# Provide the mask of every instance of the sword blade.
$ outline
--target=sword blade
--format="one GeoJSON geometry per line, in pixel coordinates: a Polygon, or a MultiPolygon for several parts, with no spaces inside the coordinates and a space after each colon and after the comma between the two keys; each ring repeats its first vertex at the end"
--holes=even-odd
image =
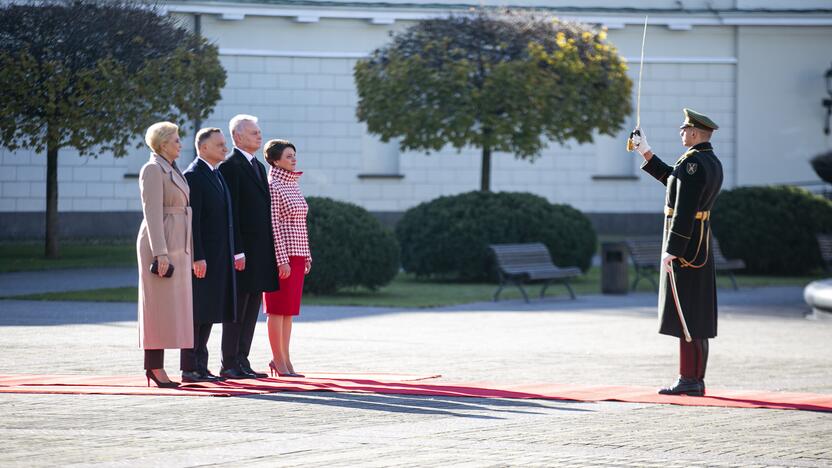
{"type": "Polygon", "coordinates": [[[642,78],[644,59],[644,52],[646,40],[646,34],[647,28],[648,16],[645,16],[641,49],[640,62],[638,81],[637,90],[637,115],[636,128],[640,128],[640,106],[641,88],[642,78]]]}

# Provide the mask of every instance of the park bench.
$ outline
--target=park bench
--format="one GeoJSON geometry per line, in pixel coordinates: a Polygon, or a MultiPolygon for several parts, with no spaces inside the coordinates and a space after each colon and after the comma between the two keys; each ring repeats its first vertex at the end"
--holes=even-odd
{"type": "Polygon", "coordinates": [[[641,278],[645,278],[653,284],[655,291],[658,291],[658,285],[655,278],[657,276],[662,250],[662,241],[653,239],[638,239],[633,238],[624,240],[626,245],[635,270],[635,277],[630,289],[634,292],[641,278]]]}
{"type": "Polygon", "coordinates": [[[826,272],[832,271],[832,234],[818,234],[816,237],[824,268],[826,272]]]}
{"type": "MultiPolygon", "coordinates": [[[[656,291],[658,291],[658,285],[655,278],[658,272],[662,249],[662,242],[654,239],[627,239],[625,243],[627,247],[635,269],[636,276],[630,289],[634,291],[642,277],[647,278],[651,283],[656,291]]],[[[734,290],[739,290],[733,271],[743,269],[746,265],[742,259],[727,259],[722,253],[717,239],[714,235],[711,240],[710,250],[713,256],[716,273],[724,273],[729,276],[734,290]]]]}
{"type": "Polygon", "coordinates": [[[546,290],[551,283],[558,282],[564,284],[570,295],[571,299],[575,299],[575,294],[569,283],[570,279],[581,275],[581,270],[576,267],[570,267],[560,268],[553,263],[549,251],[543,243],[527,243],[523,244],[490,244],[490,249],[494,252],[500,284],[494,295],[494,302],[498,301],[500,293],[507,284],[512,284],[519,289],[526,303],[530,301],[523,287],[523,282],[541,281],[545,282],[540,294],[541,300],[545,295],[546,290]]]}

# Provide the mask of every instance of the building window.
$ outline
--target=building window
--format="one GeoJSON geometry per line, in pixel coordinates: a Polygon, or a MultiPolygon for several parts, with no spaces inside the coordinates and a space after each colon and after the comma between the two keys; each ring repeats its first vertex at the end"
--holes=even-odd
{"type": "Polygon", "coordinates": [[[399,161],[400,156],[399,143],[399,139],[392,139],[387,142],[381,141],[377,136],[369,134],[365,130],[362,140],[362,171],[357,176],[362,179],[400,179],[404,177],[400,172],[399,161]]]}

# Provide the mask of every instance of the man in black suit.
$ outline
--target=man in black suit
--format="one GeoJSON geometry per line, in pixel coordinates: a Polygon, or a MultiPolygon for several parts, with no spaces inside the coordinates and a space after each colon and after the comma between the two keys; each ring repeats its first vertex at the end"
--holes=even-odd
{"type": "Polygon", "coordinates": [[[223,359],[220,376],[233,379],[267,377],[265,373],[257,373],[252,369],[248,358],[264,291],[273,291],[279,288],[271,220],[271,203],[265,167],[254,156],[262,144],[262,135],[255,116],[237,115],[230,120],[229,128],[234,144],[233,153],[218,167],[229,187],[232,204],[236,244],[235,249],[235,260],[237,264],[237,311],[236,320],[223,323],[223,338],[222,343],[223,359]]]}
{"type": "Polygon", "coordinates": [[[234,320],[236,299],[234,265],[234,239],[232,210],[229,192],[222,176],[216,168],[225,158],[227,148],[224,136],[219,128],[203,128],[196,133],[195,144],[198,156],[184,172],[190,188],[190,202],[192,210],[193,256],[193,288],[194,348],[181,350],[180,361],[183,382],[206,382],[222,380],[208,371],[208,352],[207,345],[213,323],[229,322],[234,320]]]}

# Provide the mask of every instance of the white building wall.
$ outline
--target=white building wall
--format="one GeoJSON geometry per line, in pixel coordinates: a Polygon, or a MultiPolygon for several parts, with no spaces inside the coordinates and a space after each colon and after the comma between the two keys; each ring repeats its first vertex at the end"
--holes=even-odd
{"type": "MultiPolygon", "coordinates": [[[[357,97],[351,72],[357,60],[389,40],[388,33],[413,23],[406,20],[377,25],[365,18],[324,18],[306,24],[291,16],[244,15],[242,19],[226,20],[215,14],[202,15],[202,33],[219,45],[229,80],[214,114],[201,125],[221,127],[227,135],[227,121],[238,112],[258,115],[265,138],[288,138],[297,145],[304,193],[354,202],[374,211],[401,211],[438,196],[478,189],[481,159],[478,149],[446,150],[430,155],[413,152],[399,153],[369,137],[354,115],[357,97]],[[381,153],[398,160],[379,160],[381,153]]],[[[830,146],[822,134],[822,73],[829,64],[828,44],[832,43],[832,27],[785,26],[768,28],[727,25],[668,28],[687,18],[662,18],[649,28],[642,87],[641,122],[656,153],[670,163],[683,151],[677,134],[684,106],[709,114],[720,126],[713,143],[725,169],[725,188],[738,184],[784,182],[813,178],[806,162],[813,153],[830,146]]],[[[619,135],[594,145],[551,145],[534,163],[498,153],[493,155],[492,189],[532,192],[588,212],[659,212],[664,191],[638,168],[640,157],[623,149],[634,116],[619,135]]],[[[97,158],[79,157],[72,150],[62,149],[59,160],[59,211],[138,211],[140,206],[136,175],[149,154],[143,147],[118,160],[104,153],[97,158]]],[[[45,205],[45,155],[0,150],[0,212],[41,212],[45,205]]],[[[630,62],[630,76],[636,83],[642,26],[632,20],[609,32],[610,39],[630,62]]],[[[188,129],[180,165],[184,168],[193,156],[193,130],[188,129]]]]}
{"type": "MultiPolygon", "coordinates": [[[[354,27],[358,20],[335,20],[300,26],[284,18],[255,18],[234,22],[203,22],[204,34],[215,39],[224,52],[253,54],[222,56],[229,78],[222,102],[206,125],[221,126],[238,111],[259,115],[265,138],[290,138],[299,148],[299,165],[305,172],[303,186],[305,193],[347,200],[376,211],[401,211],[438,196],[478,189],[480,173],[480,150],[468,148],[458,153],[452,147],[432,155],[409,152],[399,155],[398,165],[402,178],[359,178],[366,170],[366,132],[354,116],[357,98],[351,73],[357,58],[336,58],[353,54],[359,56],[372,35],[378,47],[388,40],[385,27],[354,27]],[[235,23],[246,23],[228,37],[219,34],[235,23]],[[282,34],[290,34],[302,50],[286,49],[289,39],[282,34]],[[339,38],[337,50],[332,47],[331,37],[339,38]],[[244,49],[247,38],[251,48],[244,49]],[[353,32],[348,38],[343,31],[353,32]],[[275,31],[271,37],[265,30],[275,31]]],[[[724,127],[714,140],[729,175],[734,156],[735,66],[733,28],[698,28],[692,31],[669,31],[663,27],[651,27],[643,81],[642,122],[657,153],[672,162],[682,151],[677,133],[684,106],[708,113],[724,127]],[[689,53],[691,40],[702,46],[689,53]]],[[[494,190],[531,191],[558,203],[568,203],[587,212],[656,212],[664,195],[652,179],[645,178],[637,168],[641,158],[623,150],[629,126],[612,142],[617,142],[617,153],[611,158],[592,145],[571,144],[547,148],[535,162],[514,159],[511,154],[494,154],[492,184],[494,190]],[[595,176],[630,175],[630,180],[595,180],[595,176]],[[604,170],[604,159],[615,162],[615,171],[604,170]]],[[[624,57],[639,57],[641,30],[637,26],[609,33],[624,57]]],[[[637,80],[637,66],[630,69],[631,79],[637,80]]]]}
{"type": "Polygon", "coordinates": [[[765,27],[740,27],[738,34],[739,71],[738,76],[738,110],[739,128],[737,134],[740,158],[737,170],[738,183],[744,185],[820,181],[808,163],[811,157],[832,148],[832,139],[823,133],[827,110],[821,105],[822,99],[828,98],[823,73],[832,66],[832,28],[805,27],[788,29],[765,27]]]}
{"type": "MultiPolygon", "coordinates": [[[[130,158],[114,158],[109,154],[104,154],[97,157],[79,157],[77,151],[69,148],[59,150],[58,172],[59,212],[82,211],[136,211],[141,209],[137,180],[124,177],[129,172],[130,158]]],[[[28,151],[12,152],[0,149],[0,212],[32,212],[45,211],[46,155],[28,151]]],[[[148,152],[144,152],[144,158],[147,159],[148,152]]]]}

